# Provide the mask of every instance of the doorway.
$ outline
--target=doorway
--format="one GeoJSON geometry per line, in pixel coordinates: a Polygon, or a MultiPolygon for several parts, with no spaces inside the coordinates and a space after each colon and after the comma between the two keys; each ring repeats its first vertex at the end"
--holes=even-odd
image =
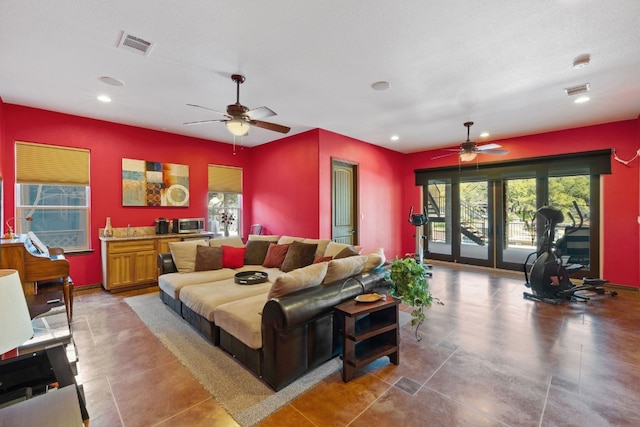
{"type": "Polygon", "coordinates": [[[358,169],[357,164],[339,160],[332,159],[331,168],[332,166],[332,240],[338,243],[342,243],[352,245],[358,245],[357,210],[357,191],[358,169]]]}

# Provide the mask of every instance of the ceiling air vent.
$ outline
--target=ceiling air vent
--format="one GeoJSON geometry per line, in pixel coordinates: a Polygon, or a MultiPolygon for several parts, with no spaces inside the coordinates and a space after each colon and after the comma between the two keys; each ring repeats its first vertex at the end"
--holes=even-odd
{"type": "Polygon", "coordinates": [[[571,87],[565,89],[567,96],[572,96],[582,94],[590,91],[590,83],[586,83],[584,84],[571,87]]]}
{"type": "Polygon", "coordinates": [[[123,31],[120,38],[119,42],[117,46],[120,48],[143,55],[143,56],[147,56],[153,47],[153,43],[127,33],[123,31]]]}

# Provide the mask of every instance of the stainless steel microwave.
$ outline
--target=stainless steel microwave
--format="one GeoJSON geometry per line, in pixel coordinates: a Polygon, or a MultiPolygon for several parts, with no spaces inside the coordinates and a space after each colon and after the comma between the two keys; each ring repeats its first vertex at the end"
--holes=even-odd
{"type": "Polygon", "coordinates": [[[203,218],[177,218],[172,220],[173,228],[173,233],[177,233],[181,234],[186,233],[198,233],[204,231],[204,227],[205,221],[203,218]]]}

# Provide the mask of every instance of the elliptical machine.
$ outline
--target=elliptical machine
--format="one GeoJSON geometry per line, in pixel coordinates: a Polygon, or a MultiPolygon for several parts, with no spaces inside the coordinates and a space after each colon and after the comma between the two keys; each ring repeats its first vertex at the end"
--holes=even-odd
{"type": "MultiPolygon", "coordinates": [[[[588,278],[583,278],[583,284],[579,286],[574,285],[570,280],[568,271],[562,264],[561,259],[556,256],[555,249],[555,229],[558,224],[564,221],[564,217],[561,211],[549,206],[543,206],[537,210],[537,214],[545,219],[545,229],[539,250],[530,254],[524,262],[525,284],[532,292],[523,292],[523,298],[553,304],[558,304],[568,301],[580,300],[585,301],[591,298],[576,292],[587,291],[613,296],[617,296],[617,292],[604,290],[603,285],[608,282],[604,279],[588,278]],[[537,256],[529,271],[527,271],[530,258],[535,255],[537,256]]],[[[581,265],[576,264],[569,266],[570,271],[580,269],[581,265]]]]}

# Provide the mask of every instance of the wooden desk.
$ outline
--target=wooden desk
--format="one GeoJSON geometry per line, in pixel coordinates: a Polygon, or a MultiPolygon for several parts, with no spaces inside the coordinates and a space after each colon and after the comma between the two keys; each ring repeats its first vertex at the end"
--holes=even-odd
{"type": "Polygon", "coordinates": [[[73,299],[72,283],[69,282],[69,262],[60,254],[51,254],[50,256],[45,254],[35,255],[28,251],[26,244],[29,244],[27,235],[21,235],[14,239],[0,239],[0,268],[5,269],[13,269],[18,271],[23,287],[24,292],[27,297],[36,293],[34,282],[40,281],[58,279],[62,279],[62,286],[67,314],[70,322],[72,317],[73,299]]]}

